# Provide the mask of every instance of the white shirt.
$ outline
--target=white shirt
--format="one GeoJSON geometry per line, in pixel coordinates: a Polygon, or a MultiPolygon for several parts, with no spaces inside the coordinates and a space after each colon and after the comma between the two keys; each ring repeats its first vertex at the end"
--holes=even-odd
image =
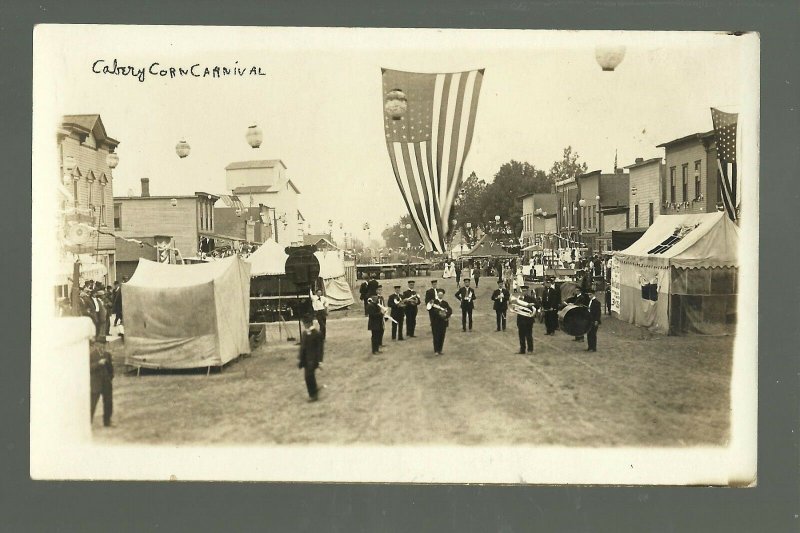
{"type": "Polygon", "coordinates": [[[315,295],[311,298],[313,310],[318,311],[325,310],[327,306],[326,300],[324,296],[317,296],[315,295]]]}

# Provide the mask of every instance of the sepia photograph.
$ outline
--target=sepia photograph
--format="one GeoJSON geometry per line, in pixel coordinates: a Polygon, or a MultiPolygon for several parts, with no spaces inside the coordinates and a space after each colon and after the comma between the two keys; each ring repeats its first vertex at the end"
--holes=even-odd
{"type": "Polygon", "coordinates": [[[352,482],[756,486],[759,213],[759,35],[745,32],[689,32],[65,25],[44,25],[34,29],[31,407],[31,476],[35,479],[310,481],[352,482]]]}

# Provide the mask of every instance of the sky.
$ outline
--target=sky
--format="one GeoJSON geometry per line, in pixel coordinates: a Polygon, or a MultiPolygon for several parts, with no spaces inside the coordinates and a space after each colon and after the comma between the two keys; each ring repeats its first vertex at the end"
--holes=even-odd
{"type": "Polygon", "coordinates": [[[140,194],[140,178],[148,176],[152,195],[188,194],[197,191],[225,194],[225,167],[229,162],[253,159],[282,159],[301,194],[300,209],[314,232],[326,230],[329,218],[362,239],[364,222],[379,231],[407,212],[392,172],[383,136],[381,67],[422,72],[450,72],[485,68],[472,147],[465,164],[465,177],[472,171],[488,182],[503,163],[513,159],[526,161],[546,171],[569,144],[592,169],[612,170],[616,151],[620,167],[636,159],[663,156],[662,142],[712,128],[709,107],[739,113],[758,96],[746,88],[748,76],[755,76],[752,48],[743,39],[718,33],[578,32],[561,31],[330,29],[93,26],[39,26],[35,33],[34,106],[41,124],[56,124],[61,114],[100,113],[108,134],[119,141],[119,165],[114,172],[114,195],[140,194]],[[146,68],[156,61],[162,66],[257,66],[267,75],[236,78],[169,78],[146,74],[142,83],[136,77],[93,73],[92,64],[109,65],[116,59],[118,64],[146,68]],[[596,44],[625,44],[625,58],[615,72],[602,72],[594,58],[596,44]],[[255,121],[264,131],[263,145],[255,151],[245,141],[246,128],[255,121]],[[175,153],[175,144],[183,138],[191,145],[191,155],[182,160],[175,153]]]}

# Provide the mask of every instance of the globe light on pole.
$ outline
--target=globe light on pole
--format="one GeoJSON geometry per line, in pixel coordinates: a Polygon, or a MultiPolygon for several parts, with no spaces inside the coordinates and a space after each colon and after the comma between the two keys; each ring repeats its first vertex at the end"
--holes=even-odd
{"type": "Polygon", "coordinates": [[[259,148],[262,143],[263,139],[263,132],[257,124],[253,124],[248,127],[246,134],[246,139],[249,145],[254,149],[259,148]]]}
{"type": "Polygon", "coordinates": [[[182,159],[186,157],[190,154],[191,148],[189,144],[185,140],[181,140],[175,145],[175,150],[178,157],[182,159]]]}
{"type": "Polygon", "coordinates": [[[399,89],[393,89],[386,94],[384,108],[387,114],[394,120],[400,120],[405,114],[407,110],[407,98],[404,92],[399,89]]]}
{"type": "Polygon", "coordinates": [[[119,157],[116,153],[112,152],[106,156],[106,163],[108,167],[112,170],[116,168],[119,162],[119,157]]]}

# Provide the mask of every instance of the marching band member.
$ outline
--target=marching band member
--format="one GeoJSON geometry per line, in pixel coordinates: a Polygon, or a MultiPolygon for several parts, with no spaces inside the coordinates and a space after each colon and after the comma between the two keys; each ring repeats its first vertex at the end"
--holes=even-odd
{"type": "Polygon", "coordinates": [[[433,279],[431,282],[431,288],[428,289],[425,294],[425,302],[429,313],[429,317],[432,325],[433,323],[433,313],[430,307],[427,307],[427,304],[436,299],[437,295],[437,279],[433,279]]]}
{"type": "Polygon", "coordinates": [[[558,307],[561,302],[559,291],[556,289],[554,280],[548,277],[546,286],[544,290],[542,300],[544,311],[544,319],[546,330],[546,335],[554,335],[558,325],[558,307]]]}
{"type": "Polygon", "coordinates": [[[470,280],[465,278],[464,285],[455,294],[456,299],[460,301],[460,305],[462,313],[462,331],[467,332],[467,323],[470,331],[472,331],[473,323],[473,319],[474,301],[476,297],[474,289],[470,285],[470,280]]]}
{"type": "Polygon", "coordinates": [[[592,324],[587,334],[587,342],[588,346],[587,351],[597,352],[597,331],[601,322],[601,306],[594,293],[592,292],[588,306],[592,321],[592,324]]]}
{"type": "Polygon", "coordinates": [[[408,280],[408,289],[402,293],[402,298],[406,301],[405,310],[405,317],[407,333],[407,337],[414,337],[416,323],[417,307],[420,303],[419,297],[414,289],[415,285],[415,280],[408,280]]]}
{"type": "Polygon", "coordinates": [[[368,298],[368,330],[371,331],[371,347],[373,355],[379,354],[382,343],[384,332],[384,304],[382,294],[382,286],[378,285],[375,295],[368,298]]]}
{"type": "MultiPolygon", "coordinates": [[[[578,286],[576,288],[576,294],[566,300],[567,303],[571,303],[575,305],[588,306],[589,302],[589,298],[583,291],[582,287],[578,286]]],[[[574,341],[584,341],[584,335],[574,337],[574,341]]]]}
{"type": "Polygon", "coordinates": [[[534,315],[538,307],[535,296],[530,293],[528,286],[522,286],[523,295],[519,298],[515,298],[512,302],[512,309],[517,315],[517,324],[520,347],[519,354],[525,354],[527,345],[527,353],[533,353],[533,333],[534,315]]]}
{"type": "Polygon", "coordinates": [[[426,307],[431,314],[431,325],[433,336],[433,346],[435,354],[439,355],[443,355],[443,346],[449,319],[452,314],[452,309],[448,303],[444,299],[445,289],[438,288],[434,299],[427,303],[426,307]]]}
{"type": "Polygon", "coordinates": [[[503,285],[503,281],[497,280],[497,289],[495,289],[491,297],[496,315],[497,331],[506,330],[506,316],[510,295],[508,290],[503,285]]]}
{"type": "Polygon", "coordinates": [[[392,334],[392,340],[396,340],[403,341],[403,325],[405,313],[404,311],[405,303],[400,292],[401,286],[402,285],[398,284],[394,286],[395,293],[389,296],[388,305],[391,310],[391,317],[394,319],[391,326],[392,334]]]}

